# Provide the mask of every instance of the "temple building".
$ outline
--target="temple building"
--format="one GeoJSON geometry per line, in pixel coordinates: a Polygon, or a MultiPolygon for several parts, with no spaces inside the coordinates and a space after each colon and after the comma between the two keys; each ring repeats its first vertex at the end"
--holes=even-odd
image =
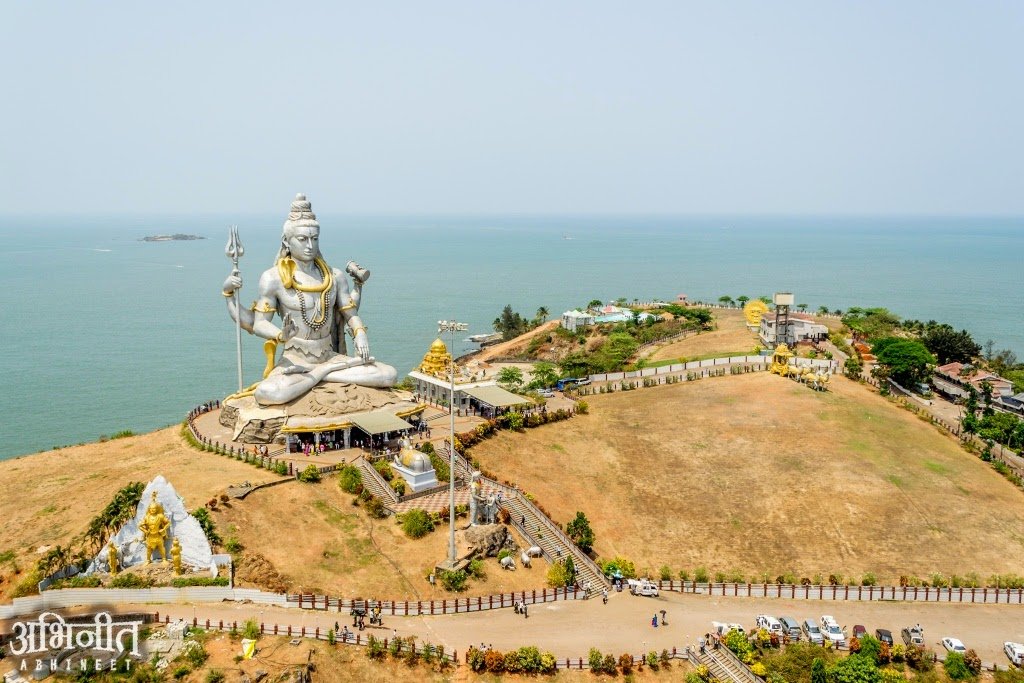
{"type": "MultiPolygon", "coordinates": [[[[455,364],[455,409],[458,414],[476,414],[491,417],[511,409],[532,405],[532,400],[506,390],[497,385],[497,374],[480,365],[474,367],[455,364]]],[[[420,365],[408,374],[413,383],[414,398],[418,401],[441,406],[447,406],[451,396],[451,381],[450,370],[453,366],[452,357],[443,341],[437,338],[431,345],[420,365]]]]}

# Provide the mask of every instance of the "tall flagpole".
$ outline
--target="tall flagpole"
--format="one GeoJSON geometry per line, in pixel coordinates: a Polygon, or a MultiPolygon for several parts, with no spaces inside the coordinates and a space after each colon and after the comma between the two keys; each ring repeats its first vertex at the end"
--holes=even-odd
{"type": "MultiPolygon", "coordinates": [[[[239,393],[244,389],[242,363],[241,332],[241,316],[240,289],[236,289],[234,295],[236,310],[236,344],[238,387],[239,393]]],[[[237,226],[232,226],[229,230],[229,239],[225,251],[226,255],[230,258],[233,264],[232,275],[237,277],[240,273],[238,266],[239,260],[244,254],[244,249],[239,238],[237,226]]]]}

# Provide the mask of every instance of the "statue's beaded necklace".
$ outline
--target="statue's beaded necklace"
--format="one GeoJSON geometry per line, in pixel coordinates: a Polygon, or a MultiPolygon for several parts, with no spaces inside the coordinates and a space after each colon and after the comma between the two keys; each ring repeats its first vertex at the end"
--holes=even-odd
{"type": "Polygon", "coordinates": [[[331,269],[319,255],[315,260],[315,264],[321,272],[322,282],[317,285],[301,285],[294,279],[295,261],[291,258],[283,258],[278,261],[278,268],[282,283],[285,288],[294,290],[298,299],[302,321],[313,330],[320,330],[329,320],[328,314],[332,303],[331,294],[333,287],[333,275],[331,269]],[[304,293],[320,294],[319,296],[312,299],[314,316],[310,318],[304,293]]]}

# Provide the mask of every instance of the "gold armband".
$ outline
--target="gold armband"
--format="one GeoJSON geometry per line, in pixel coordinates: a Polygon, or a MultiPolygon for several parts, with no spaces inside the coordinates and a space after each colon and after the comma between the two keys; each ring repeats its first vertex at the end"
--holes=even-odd
{"type": "Polygon", "coordinates": [[[277,311],[277,309],[273,307],[269,306],[269,304],[265,302],[254,301],[250,309],[255,312],[268,313],[272,313],[277,311]]]}
{"type": "Polygon", "coordinates": [[[279,343],[284,343],[285,341],[283,337],[283,330],[279,332],[275,338],[275,340],[279,343]]]}
{"type": "Polygon", "coordinates": [[[350,330],[351,336],[354,338],[359,332],[360,331],[366,332],[367,331],[365,326],[359,326],[350,330]]]}
{"type": "Polygon", "coordinates": [[[229,298],[234,297],[235,293],[234,291],[230,292],[231,293],[223,292],[222,290],[222,296],[229,298]]]}

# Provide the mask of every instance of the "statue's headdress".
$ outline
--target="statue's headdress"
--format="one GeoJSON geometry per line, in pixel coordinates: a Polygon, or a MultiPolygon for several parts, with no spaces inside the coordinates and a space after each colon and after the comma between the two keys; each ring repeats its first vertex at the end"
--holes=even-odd
{"type": "Polygon", "coordinates": [[[314,213],[311,208],[311,203],[304,194],[298,193],[292,203],[290,209],[287,220],[283,224],[282,246],[279,254],[279,258],[286,256],[286,248],[283,242],[290,232],[299,227],[314,227],[318,229],[320,226],[314,213]]]}

